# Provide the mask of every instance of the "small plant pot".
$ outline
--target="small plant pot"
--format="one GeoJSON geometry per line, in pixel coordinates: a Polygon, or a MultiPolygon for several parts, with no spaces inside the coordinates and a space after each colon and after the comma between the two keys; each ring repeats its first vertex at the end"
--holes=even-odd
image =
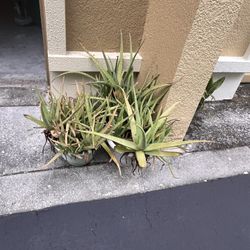
{"type": "MultiPolygon", "coordinates": [[[[76,167],[80,167],[84,166],[88,164],[92,161],[94,153],[94,151],[92,150],[87,150],[89,151],[85,151],[81,154],[75,155],[68,153],[62,155],[61,158],[65,160],[69,165],[76,167]]],[[[54,147],[56,152],[59,152],[59,150],[55,147],[54,147]]]]}
{"type": "Polygon", "coordinates": [[[92,161],[93,157],[93,151],[91,150],[87,151],[84,151],[83,153],[76,156],[77,155],[67,154],[63,154],[62,157],[68,163],[72,166],[79,167],[80,167],[84,166],[88,164],[92,161]]]}

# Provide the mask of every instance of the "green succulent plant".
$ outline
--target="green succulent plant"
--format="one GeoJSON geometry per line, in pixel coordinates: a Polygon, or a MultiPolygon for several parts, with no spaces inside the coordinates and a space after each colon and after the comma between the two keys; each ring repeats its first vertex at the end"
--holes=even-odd
{"type": "Polygon", "coordinates": [[[138,98],[134,86],[132,86],[133,100],[133,105],[130,104],[127,96],[124,90],[121,89],[125,103],[126,109],[127,114],[129,118],[129,128],[131,132],[131,138],[129,139],[124,138],[109,134],[109,135],[102,133],[87,131],[82,131],[82,132],[99,136],[112,141],[116,143],[115,150],[116,151],[123,154],[126,153],[133,153],[135,157],[138,166],[142,168],[147,167],[147,157],[156,157],[164,161],[164,157],[172,157],[179,156],[183,150],[182,146],[188,144],[202,141],[167,141],[167,137],[169,136],[171,129],[171,124],[168,120],[170,112],[172,111],[176,104],[164,111],[160,110],[155,117],[153,115],[154,109],[149,110],[147,114],[150,122],[150,126],[146,129],[143,128],[144,117],[142,115],[139,108],[138,102],[138,98]]]}
{"type": "MultiPolygon", "coordinates": [[[[133,94],[132,89],[135,85],[135,90],[139,109],[143,118],[142,123],[143,128],[147,129],[150,125],[150,116],[146,113],[150,112],[154,115],[156,109],[172,85],[167,83],[163,84],[158,83],[159,75],[151,76],[153,75],[148,74],[143,83],[139,85],[136,81],[136,73],[134,72],[133,65],[141,46],[134,52],[132,46],[131,36],[129,36],[130,42],[130,60],[127,67],[125,69],[124,61],[123,38],[121,33],[120,48],[120,52],[114,65],[112,62],[104,52],[102,52],[105,63],[105,65],[103,65],[89,52],[83,47],[84,50],[89,54],[90,58],[95,65],[99,72],[99,73],[93,76],[83,72],[67,72],[59,75],[59,77],[69,74],[76,73],[88,77],[91,81],[91,86],[94,86],[97,92],[96,96],[101,96],[110,100],[112,100],[111,105],[115,105],[119,102],[125,105],[119,105],[116,118],[114,117],[115,122],[120,124],[127,116],[123,91],[125,92],[130,103],[133,105],[133,94]]],[[[129,137],[129,124],[123,121],[122,125],[117,127],[114,134],[121,137],[129,137]]]]}
{"type": "MultiPolygon", "coordinates": [[[[103,51],[104,65],[100,62],[89,52],[84,48],[89,55],[99,72],[95,77],[82,72],[77,72],[91,79],[91,85],[95,87],[98,96],[112,100],[111,105],[118,105],[117,114],[114,118],[114,124],[121,124],[115,128],[112,133],[108,134],[96,131],[84,130],[80,131],[84,133],[99,136],[105,139],[110,140],[116,143],[115,151],[122,153],[133,153],[135,157],[138,167],[146,167],[148,157],[156,157],[164,161],[164,156],[179,156],[183,151],[183,145],[193,143],[199,141],[170,141],[168,138],[171,132],[173,121],[169,121],[169,113],[173,110],[174,106],[164,111],[158,106],[172,85],[170,84],[160,84],[158,81],[159,75],[151,76],[149,73],[144,82],[139,85],[136,81],[136,75],[133,69],[133,65],[140,48],[140,46],[134,54],[130,36],[130,61],[126,69],[124,63],[123,40],[121,34],[120,53],[114,65],[103,51]]],[[[59,76],[72,73],[73,72],[67,72],[59,76]]]]}
{"type": "Polygon", "coordinates": [[[204,103],[207,98],[211,96],[212,97],[213,97],[213,93],[222,85],[225,79],[225,77],[221,77],[221,78],[215,81],[214,81],[213,77],[211,77],[208,83],[204,93],[201,99],[198,107],[201,108],[204,106],[204,103]]]}
{"type": "Polygon", "coordinates": [[[136,75],[133,69],[133,65],[140,48],[140,46],[134,54],[130,36],[130,61],[127,68],[124,64],[123,40],[121,34],[120,53],[114,65],[103,51],[104,65],[99,62],[91,53],[86,50],[99,72],[95,76],[82,72],[67,72],[59,75],[58,77],[74,73],[80,74],[91,79],[90,83],[96,90],[95,96],[89,96],[82,93],[75,99],[71,99],[62,95],[58,100],[51,96],[48,103],[41,97],[41,109],[42,119],[40,120],[30,116],[25,116],[50,132],[49,141],[57,145],[61,152],[68,152],[76,154],[86,150],[97,149],[100,145],[106,150],[120,171],[120,165],[114,154],[105,141],[110,140],[116,143],[115,151],[123,154],[132,153],[137,165],[142,168],[146,167],[148,157],[156,157],[163,161],[165,157],[170,157],[179,156],[183,151],[183,145],[202,141],[174,141],[169,138],[172,128],[173,121],[168,119],[170,112],[174,109],[175,105],[164,111],[160,106],[161,101],[168,91],[172,84],[161,84],[158,82],[159,76],[148,75],[143,83],[139,84],[136,81],[136,75]]]}
{"type": "Polygon", "coordinates": [[[93,131],[107,134],[111,133],[115,128],[122,125],[118,123],[114,124],[114,117],[118,114],[116,114],[118,106],[116,105],[111,105],[112,101],[106,98],[91,96],[81,92],[76,98],[73,98],[63,95],[57,98],[50,93],[48,101],[40,95],[40,107],[41,119],[38,119],[30,115],[23,115],[28,119],[37,124],[39,127],[44,128],[44,132],[47,140],[56,148],[58,152],[52,159],[49,164],[63,154],[69,154],[77,156],[84,152],[98,149],[100,146],[104,148],[113,160],[114,160],[120,171],[120,167],[109,147],[106,145],[105,138],[92,134],[81,133],[81,130],[93,131]]]}

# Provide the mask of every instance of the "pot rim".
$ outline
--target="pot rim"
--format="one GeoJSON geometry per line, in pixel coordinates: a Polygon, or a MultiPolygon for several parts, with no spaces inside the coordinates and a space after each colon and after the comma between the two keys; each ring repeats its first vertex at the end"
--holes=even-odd
{"type": "MultiPolygon", "coordinates": [[[[92,154],[93,155],[96,150],[94,149],[87,149],[89,150],[85,150],[81,153],[76,154],[72,153],[63,153],[63,155],[68,156],[66,155],[75,157],[78,156],[82,156],[87,153],[88,154],[92,154]]],[[[55,150],[58,152],[61,151],[55,146],[57,145],[53,145],[55,150]]]]}

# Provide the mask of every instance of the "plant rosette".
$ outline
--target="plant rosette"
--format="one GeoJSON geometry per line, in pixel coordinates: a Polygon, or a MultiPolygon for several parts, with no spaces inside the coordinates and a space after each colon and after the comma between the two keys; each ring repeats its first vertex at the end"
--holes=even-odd
{"type": "MultiPolygon", "coordinates": [[[[114,151],[117,156],[119,156],[120,160],[120,161],[125,157],[126,161],[125,159],[126,164],[130,161],[132,161],[135,157],[135,152],[132,152],[125,154],[118,152],[115,147],[117,146],[117,144],[111,140],[107,140],[107,143],[112,150],[114,151]]],[[[168,148],[166,153],[169,153],[169,157],[171,157],[171,152],[172,154],[173,152],[173,156],[177,156],[175,155],[174,154],[182,155],[185,151],[184,149],[176,148],[168,148]]],[[[145,156],[148,164],[150,165],[152,165],[148,162],[151,161],[149,160],[154,158],[154,156],[147,155],[145,152],[145,156]]],[[[162,160],[164,159],[160,158],[161,162],[165,162],[165,163],[167,162],[162,160]]],[[[164,153],[164,150],[161,151],[164,153]]],[[[122,162],[121,163],[122,165],[122,162]]]]}
{"type": "MultiPolygon", "coordinates": [[[[117,159],[119,159],[119,160],[121,167],[130,166],[131,164],[133,172],[137,169],[137,165],[134,163],[136,162],[135,159],[136,159],[135,152],[123,153],[117,151],[116,148],[117,144],[111,140],[107,140],[107,143],[114,153],[117,159]]],[[[149,162],[152,157],[146,155],[147,165],[152,165],[149,162]]],[[[138,169],[139,171],[139,168],[138,169]]]]}
{"type": "Polygon", "coordinates": [[[84,93],[79,92],[77,97],[73,98],[63,95],[56,97],[51,93],[47,102],[43,96],[39,95],[40,101],[40,107],[41,119],[25,114],[24,116],[39,126],[39,128],[43,128],[46,142],[50,142],[51,147],[55,154],[53,157],[44,167],[48,167],[53,162],[60,157],[67,161],[71,166],[84,166],[90,163],[96,150],[101,147],[109,154],[111,158],[116,164],[120,172],[119,164],[114,157],[110,149],[106,144],[106,139],[88,133],[84,133],[83,130],[100,132],[102,133],[109,134],[115,130],[120,123],[113,126],[114,117],[116,116],[117,106],[111,106],[109,99],[105,98],[88,95],[84,93]]]}

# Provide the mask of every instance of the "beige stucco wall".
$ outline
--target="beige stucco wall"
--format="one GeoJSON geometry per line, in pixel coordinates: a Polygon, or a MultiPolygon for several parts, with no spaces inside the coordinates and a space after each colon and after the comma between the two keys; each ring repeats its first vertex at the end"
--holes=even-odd
{"type": "Polygon", "coordinates": [[[138,46],[142,38],[143,30],[148,4],[148,0],[73,0],[66,0],[66,19],[67,41],[67,50],[82,50],[79,41],[90,51],[98,51],[102,50],[109,51],[119,51],[119,47],[120,31],[122,31],[124,35],[125,50],[129,51],[128,33],[131,33],[134,47],[138,46]]]}
{"type": "Polygon", "coordinates": [[[242,6],[237,19],[235,23],[232,31],[227,38],[222,55],[227,56],[243,56],[250,42],[250,2],[249,0],[245,0],[242,6]]]}
{"type": "Polygon", "coordinates": [[[175,124],[175,137],[183,138],[187,130],[190,123],[213,70],[214,66],[222,52],[227,37],[231,31],[240,9],[243,0],[211,0],[189,1],[177,1],[151,0],[145,28],[145,36],[149,37],[148,45],[144,47],[143,56],[143,61],[140,79],[146,74],[152,63],[157,66],[157,70],[160,75],[160,80],[163,82],[175,80],[174,83],[168,95],[163,102],[164,107],[168,107],[179,101],[179,105],[171,117],[179,121],[175,124]],[[173,15],[172,21],[163,13],[168,13],[168,2],[173,8],[170,13],[175,13],[174,10],[180,11],[182,15],[177,18],[178,14],[173,15]],[[188,13],[186,17],[184,13],[188,13]]]}
{"type": "Polygon", "coordinates": [[[214,67],[224,47],[224,43],[232,29],[239,12],[241,6],[244,0],[229,0],[225,1],[217,0],[201,0],[198,10],[194,18],[191,30],[184,46],[181,58],[179,62],[174,80],[181,79],[179,82],[172,87],[168,96],[166,99],[166,105],[172,105],[173,103],[180,102],[178,107],[172,117],[180,121],[176,124],[175,131],[177,137],[183,137],[187,130],[198,105],[200,99],[204,92],[214,67]]]}
{"type": "MultiPolygon", "coordinates": [[[[101,49],[108,51],[119,51],[119,33],[121,29],[125,37],[130,32],[133,38],[133,44],[138,46],[141,40],[146,40],[140,52],[143,58],[142,65],[138,81],[142,82],[148,72],[159,73],[161,82],[175,82],[172,87],[168,96],[164,99],[163,106],[167,107],[178,101],[179,105],[172,117],[179,120],[175,128],[176,137],[183,138],[207,84],[219,56],[225,52],[230,43],[230,34],[235,33],[235,20],[241,20],[241,13],[244,9],[243,0],[137,0],[105,0],[101,1],[95,0],[66,0],[67,50],[82,50],[79,41],[90,51],[97,51],[101,49]]],[[[124,38],[126,51],[128,51],[128,40],[124,38]]]]}
{"type": "Polygon", "coordinates": [[[150,0],[144,31],[143,38],[145,42],[140,52],[143,58],[139,81],[142,82],[150,69],[152,74],[160,73],[160,78],[161,82],[172,82],[183,48],[186,38],[190,31],[193,21],[194,16],[197,10],[200,0],[188,0],[190,1],[182,0],[150,0]]]}

